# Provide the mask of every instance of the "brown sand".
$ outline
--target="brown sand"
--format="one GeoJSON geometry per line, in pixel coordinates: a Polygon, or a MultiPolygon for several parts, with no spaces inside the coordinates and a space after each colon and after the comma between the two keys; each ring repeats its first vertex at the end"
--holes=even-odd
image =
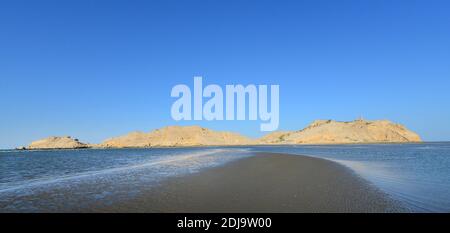
{"type": "Polygon", "coordinates": [[[384,194],[348,169],[336,163],[322,159],[303,156],[281,154],[259,153],[254,156],[236,161],[223,166],[210,169],[187,176],[171,178],[165,181],[158,186],[149,190],[142,195],[132,200],[106,207],[89,209],[90,211],[109,212],[271,212],[388,212],[405,211],[384,194]]]}

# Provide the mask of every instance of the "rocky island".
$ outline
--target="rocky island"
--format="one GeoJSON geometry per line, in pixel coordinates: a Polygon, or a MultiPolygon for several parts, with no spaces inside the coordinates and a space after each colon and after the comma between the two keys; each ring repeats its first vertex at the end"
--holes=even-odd
{"type": "Polygon", "coordinates": [[[111,148],[136,147],[164,147],[187,146],[211,146],[234,145],[247,145],[256,143],[252,140],[236,133],[228,132],[215,131],[197,126],[170,126],[159,129],[157,129],[148,133],[140,132],[133,132],[126,135],[105,140],[106,141],[96,146],[100,147],[111,148]]]}
{"type": "Polygon", "coordinates": [[[69,136],[65,136],[61,137],[50,137],[32,142],[28,147],[23,147],[20,149],[30,149],[28,150],[37,149],[71,149],[88,148],[91,146],[89,145],[81,142],[77,139],[69,136]]]}
{"type": "Polygon", "coordinates": [[[170,126],[148,132],[132,132],[126,135],[108,139],[99,144],[91,144],[83,143],[75,139],[68,136],[64,137],[51,137],[33,142],[28,146],[22,149],[67,149],[88,148],[92,147],[97,148],[130,148],[163,147],[204,146],[225,146],[248,145],[268,145],[291,144],[339,144],[362,143],[400,143],[421,142],[419,135],[409,130],[402,125],[386,120],[367,121],[369,120],[358,119],[353,121],[316,120],[305,128],[297,131],[279,131],[268,134],[258,139],[251,139],[237,133],[221,131],[215,131],[205,128],[197,126],[170,126]]]}
{"type": "Polygon", "coordinates": [[[386,120],[369,121],[361,119],[347,122],[343,122],[331,120],[317,120],[302,130],[287,132],[277,132],[271,133],[263,137],[258,141],[262,144],[338,144],[361,143],[398,143],[421,142],[419,135],[409,130],[402,125],[386,120]]]}

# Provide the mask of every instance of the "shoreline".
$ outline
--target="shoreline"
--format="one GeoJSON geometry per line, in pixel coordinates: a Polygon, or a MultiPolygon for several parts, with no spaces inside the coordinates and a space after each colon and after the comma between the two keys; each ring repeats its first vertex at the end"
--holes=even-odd
{"type": "Polygon", "coordinates": [[[81,150],[85,149],[87,150],[92,149],[96,150],[97,149],[109,150],[110,149],[163,149],[168,148],[166,149],[187,148],[202,148],[225,147],[259,147],[282,146],[334,146],[357,145],[387,145],[414,144],[433,143],[448,142],[446,141],[424,141],[420,142],[375,142],[353,143],[344,143],[310,144],[248,144],[226,145],[195,145],[189,146],[191,145],[181,146],[160,146],[138,147],[92,147],[66,148],[44,148],[34,149],[24,148],[0,149],[1,150],[24,151],[41,151],[64,150],[81,150]]]}
{"type": "Polygon", "coordinates": [[[141,194],[134,198],[109,205],[102,204],[75,211],[88,212],[180,212],[184,213],[213,212],[225,213],[230,212],[241,212],[245,213],[322,212],[408,212],[405,208],[367,181],[355,174],[351,169],[332,161],[305,156],[275,153],[266,153],[256,152],[254,156],[237,160],[219,167],[209,168],[190,175],[168,178],[155,187],[144,188],[141,194]]]}

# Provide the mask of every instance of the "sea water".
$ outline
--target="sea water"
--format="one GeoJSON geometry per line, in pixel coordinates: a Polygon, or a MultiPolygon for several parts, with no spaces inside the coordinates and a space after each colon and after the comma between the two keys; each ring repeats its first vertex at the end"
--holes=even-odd
{"type": "Polygon", "coordinates": [[[108,205],[134,197],[147,188],[157,185],[167,177],[180,176],[197,172],[203,169],[220,166],[239,159],[255,155],[257,151],[270,152],[277,152],[318,157],[334,161],[348,167],[360,176],[412,211],[417,212],[450,212],[450,142],[440,143],[347,145],[307,145],[285,146],[223,147],[193,148],[112,149],[51,150],[33,151],[0,150],[0,212],[10,212],[57,211],[67,209],[82,209],[98,202],[108,205]]]}
{"type": "Polygon", "coordinates": [[[359,144],[351,145],[309,145],[258,147],[253,149],[256,151],[281,152],[323,158],[337,162],[350,168],[357,174],[364,178],[395,199],[399,201],[407,208],[415,212],[450,212],[450,142],[435,142],[431,143],[395,144],[371,144],[363,145],[359,144]]]}
{"type": "Polygon", "coordinates": [[[19,212],[60,211],[81,209],[100,202],[105,205],[132,198],[145,189],[156,185],[165,178],[184,175],[196,172],[202,169],[218,166],[234,160],[248,156],[247,149],[233,148],[152,148],[150,149],[96,149],[24,151],[6,150],[0,151],[0,212],[19,212]]]}

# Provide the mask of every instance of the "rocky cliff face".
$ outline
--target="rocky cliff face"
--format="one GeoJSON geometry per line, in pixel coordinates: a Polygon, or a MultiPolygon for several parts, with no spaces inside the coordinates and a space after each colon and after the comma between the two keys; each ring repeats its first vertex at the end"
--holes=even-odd
{"type": "Polygon", "coordinates": [[[341,122],[330,120],[317,120],[302,130],[289,132],[276,132],[266,135],[258,141],[262,144],[333,144],[356,143],[392,143],[415,142],[420,142],[421,140],[417,134],[407,129],[402,125],[393,123],[387,120],[369,121],[358,119],[358,120],[347,122],[341,122]]]}
{"type": "Polygon", "coordinates": [[[169,126],[148,133],[140,132],[133,132],[123,136],[109,139],[98,145],[98,147],[116,148],[127,147],[149,147],[156,146],[154,147],[175,146],[202,146],[225,145],[244,145],[251,144],[252,140],[238,134],[229,132],[220,132],[211,130],[197,126],[169,126]]]}
{"type": "Polygon", "coordinates": [[[72,149],[83,148],[87,148],[90,146],[89,145],[78,141],[78,139],[71,138],[70,136],[66,136],[64,137],[50,137],[36,141],[34,141],[27,147],[24,149],[72,149]]]}

